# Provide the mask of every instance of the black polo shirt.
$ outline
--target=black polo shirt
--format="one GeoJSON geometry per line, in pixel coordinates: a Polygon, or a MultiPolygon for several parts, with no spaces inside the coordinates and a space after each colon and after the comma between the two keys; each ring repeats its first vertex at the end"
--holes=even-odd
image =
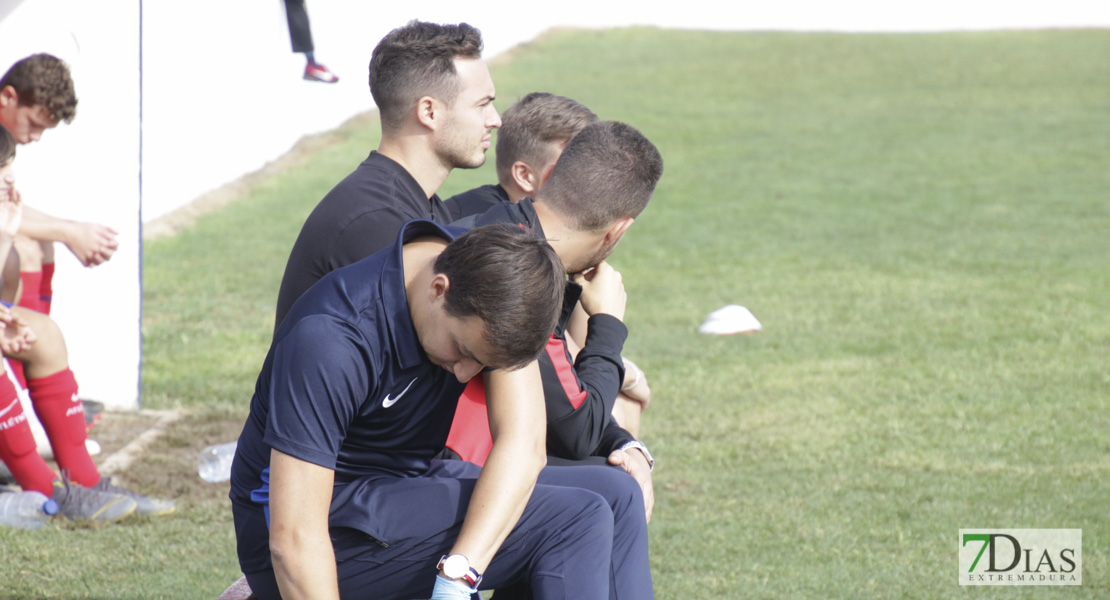
{"type": "Polygon", "coordinates": [[[307,218],[289,256],[278,294],[275,324],[275,330],[297,299],[317,281],[329,272],[367,257],[388,246],[395,240],[403,224],[411,219],[427,219],[445,224],[451,220],[443,202],[435,195],[429,198],[415,179],[398,163],[375,151],[350,174],[329,192],[307,218]]]}
{"type": "Polygon", "coordinates": [[[501,203],[512,203],[506,191],[499,185],[486,185],[452,196],[443,202],[448,210],[452,222],[473,215],[481,215],[491,208],[501,203]]]}

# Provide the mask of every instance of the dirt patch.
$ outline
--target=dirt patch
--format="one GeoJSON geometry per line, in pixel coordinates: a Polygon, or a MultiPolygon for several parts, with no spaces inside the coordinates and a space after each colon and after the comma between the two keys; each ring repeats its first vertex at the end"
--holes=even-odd
{"type": "MultiPolygon", "coordinates": [[[[111,476],[114,483],[143,494],[155,497],[174,499],[179,510],[210,500],[226,501],[229,483],[211,484],[200,479],[196,470],[196,457],[205,446],[236,440],[242,429],[244,418],[202,417],[182,413],[166,427],[158,427],[159,423],[166,423],[168,413],[161,411],[120,412],[109,411],[104,413],[89,432],[89,437],[100,444],[101,452],[92,458],[104,475],[111,476]],[[127,446],[153,429],[161,429],[148,436],[148,443],[128,461],[121,463],[117,460],[127,446]],[[124,467],[110,472],[102,470],[113,462],[124,467]]],[[[48,461],[51,467],[57,470],[56,462],[48,461]]],[[[13,483],[9,478],[3,482],[9,485],[13,483]]]]}
{"type": "Polygon", "coordinates": [[[159,412],[143,411],[134,412],[110,411],[101,413],[100,417],[89,432],[89,437],[101,445],[102,451],[95,459],[102,462],[106,457],[119,451],[126,445],[155,424],[163,413],[159,412]]]}
{"type": "MultiPolygon", "coordinates": [[[[226,500],[229,483],[213,484],[201,480],[197,473],[197,456],[205,446],[236,440],[242,430],[244,418],[204,417],[185,414],[161,431],[123,470],[112,474],[114,481],[139,493],[175,500],[180,510],[194,504],[215,499],[226,500]]],[[[136,415],[132,413],[108,413],[90,432],[90,436],[103,444],[105,450],[97,458],[98,465],[155,425],[161,415],[136,415]]]]}

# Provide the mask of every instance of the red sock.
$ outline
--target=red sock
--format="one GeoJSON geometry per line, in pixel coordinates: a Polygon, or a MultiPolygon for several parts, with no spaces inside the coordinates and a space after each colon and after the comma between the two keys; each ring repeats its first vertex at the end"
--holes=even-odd
{"type": "Polygon", "coordinates": [[[25,377],[23,363],[15,359],[9,359],[8,363],[10,367],[11,371],[22,390],[27,388],[26,378],[25,377]]]}
{"type": "Polygon", "coordinates": [[[20,276],[22,283],[22,291],[19,300],[18,305],[32,310],[39,311],[40,307],[41,284],[43,275],[42,271],[21,271],[20,276]]]}
{"type": "Polygon", "coordinates": [[[23,490],[35,490],[49,497],[53,492],[52,481],[58,477],[36,450],[36,443],[14,386],[6,376],[0,376],[0,457],[23,490]]]}
{"type": "Polygon", "coordinates": [[[84,442],[87,437],[87,432],[83,407],[77,392],[78,388],[72,370],[67,369],[49,376],[28,380],[28,391],[37,414],[48,436],[60,469],[68,474],[70,480],[86,487],[91,487],[100,481],[100,476],[84,442]]]}
{"type": "Polygon", "coordinates": [[[40,306],[39,310],[45,314],[50,315],[52,299],[52,281],[55,271],[55,263],[49,262],[42,265],[40,289],[40,306]]]}

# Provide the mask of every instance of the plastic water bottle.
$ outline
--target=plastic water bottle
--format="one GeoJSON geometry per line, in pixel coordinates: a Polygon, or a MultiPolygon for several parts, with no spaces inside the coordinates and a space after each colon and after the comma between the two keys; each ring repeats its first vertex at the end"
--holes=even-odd
{"type": "Polygon", "coordinates": [[[230,479],[231,468],[236,449],[237,441],[205,447],[198,457],[198,474],[203,480],[213,483],[226,481],[230,479]]]}
{"type": "Polygon", "coordinates": [[[56,514],[58,510],[57,502],[36,491],[19,491],[21,492],[0,493],[0,525],[24,529],[36,529],[48,520],[49,516],[56,514]]]}

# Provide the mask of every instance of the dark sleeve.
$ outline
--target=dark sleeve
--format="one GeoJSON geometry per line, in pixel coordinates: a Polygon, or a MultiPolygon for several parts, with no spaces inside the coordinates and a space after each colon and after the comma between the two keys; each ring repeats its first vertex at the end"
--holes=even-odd
{"type": "Polygon", "coordinates": [[[613,432],[606,434],[611,418],[611,413],[624,377],[624,369],[621,352],[628,331],[620,320],[608,315],[593,315],[588,321],[587,338],[572,368],[564,341],[553,338],[540,362],[548,419],[547,443],[549,455],[574,460],[579,460],[598,453],[603,440],[615,438],[613,432]]]}
{"type": "Polygon", "coordinates": [[[350,424],[367,398],[375,369],[364,351],[361,335],[346,324],[324,315],[315,315],[301,320],[275,347],[269,387],[270,409],[265,427],[264,442],[271,447],[291,456],[332,470],[336,469],[336,460],[350,424]]]}
{"type": "Polygon", "coordinates": [[[594,454],[600,456],[607,456],[628,442],[635,441],[635,437],[617,424],[615,420],[611,419],[602,433],[602,437],[600,442],[595,450],[594,454]]]}

